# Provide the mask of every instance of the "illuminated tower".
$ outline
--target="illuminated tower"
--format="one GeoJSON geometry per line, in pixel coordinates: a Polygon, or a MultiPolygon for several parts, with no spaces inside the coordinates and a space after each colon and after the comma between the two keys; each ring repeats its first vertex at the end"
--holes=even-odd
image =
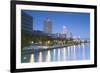
{"type": "Polygon", "coordinates": [[[63,34],[67,34],[67,27],[65,26],[63,26],[63,31],[62,32],[63,34]]]}
{"type": "Polygon", "coordinates": [[[66,26],[63,26],[62,31],[62,35],[65,39],[66,37],[67,39],[68,31],[66,26]]]}
{"type": "Polygon", "coordinates": [[[44,20],[44,32],[47,33],[52,33],[52,22],[50,18],[48,16],[48,18],[44,20]]]}

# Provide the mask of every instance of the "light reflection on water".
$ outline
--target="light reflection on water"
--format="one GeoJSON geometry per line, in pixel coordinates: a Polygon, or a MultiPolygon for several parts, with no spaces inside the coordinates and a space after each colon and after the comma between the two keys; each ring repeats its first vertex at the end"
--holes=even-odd
{"type": "Polygon", "coordinates": [[[86,60],[90,59],[90,47],[89,42],[88,44],[84,44],[71,46],[60,48],[53,49],[51,50],[37,51],[34,52],[30,54],[24,54],[22,57],[21,63],[22,61],[22,63],[26,63],[31,62],[31,63],[38,62],[47,62],[62,61],[66,61],[81,60],[86,60]]]}

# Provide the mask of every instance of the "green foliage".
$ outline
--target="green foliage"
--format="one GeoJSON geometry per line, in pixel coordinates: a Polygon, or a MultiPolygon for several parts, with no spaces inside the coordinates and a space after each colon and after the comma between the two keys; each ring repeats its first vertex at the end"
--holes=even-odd
{"type": "MultiPolygon", "coordinates": [[[[41,35],[43,36],[37,34],[37,35],[32,32],[22,31],[21,32],[21,46],[22,48],[26,46],[30,45],[31,41],[33,41],[33,43],[37,43],[37,44],[50,46],[58,44],[59,45],[64,45],[62,44],[71,45],[75,45],[76,43],[76,45],[84,42],[81,41],[79,42],[80,41],[76,42],[78,41],[72,41],[75,39],[71,38],[66,38],[68,39],[64,38],[53,38],[49,36],[43,35],[45,36],[41,35]]],[[[86,40],[85,42],[87,42],[86,40]]]]}

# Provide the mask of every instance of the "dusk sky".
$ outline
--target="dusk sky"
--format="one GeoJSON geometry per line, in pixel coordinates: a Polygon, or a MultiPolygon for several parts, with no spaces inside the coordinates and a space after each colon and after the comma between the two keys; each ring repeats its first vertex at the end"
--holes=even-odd
{"type": "Polygon", "coordinates": [[[49,11],[42,11],[28,10],[21,10],[23,11],[32,16],[33,16],[33,29],[35,30],[39,30],[43,31],[43,24],[44,20],[48,17],[50,17],[52,21],[52,33],[61,33],[64,25],[65,26],[66,26],[68,30],[68,31],[72,32],[73,36],[80,36],[82,38],[90,38],[90,14],[88,13],[84,13],[80,12],[82,13],[76,12],[78,13],[74,12],[57,12],[51,11],[53,12],[49,11]]]}

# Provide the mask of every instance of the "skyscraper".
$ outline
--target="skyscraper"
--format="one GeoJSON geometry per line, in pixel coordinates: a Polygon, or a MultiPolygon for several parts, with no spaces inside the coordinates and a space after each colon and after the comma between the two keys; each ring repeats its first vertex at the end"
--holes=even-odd
{"type": "Polygon", "coordinates": [[[68,30],[66,26],[64,25],[62,29],[62,37],[63,37],[67,38],[68,32],[68,30]]]}
{"type": "Polygon", "coordinates": [[[45,20],[44,21],[44,32],[47,33],[52,33],[52,22],[50,18],[49,17],[45,20]]]}
{"type": "Polygon", "coordinates": [[[32,31],[33,29],[33,17],[26,13],[27,12],[21,11],[21,26],[22,30],[27,31],[32,31]]]}
{"type": "Polygon", "coordinates": [[[63,26],[63,27],[62,31],[63,29],[62,33],[64,34],[67,34],[68,31],[66,26],[63,26]]]}

